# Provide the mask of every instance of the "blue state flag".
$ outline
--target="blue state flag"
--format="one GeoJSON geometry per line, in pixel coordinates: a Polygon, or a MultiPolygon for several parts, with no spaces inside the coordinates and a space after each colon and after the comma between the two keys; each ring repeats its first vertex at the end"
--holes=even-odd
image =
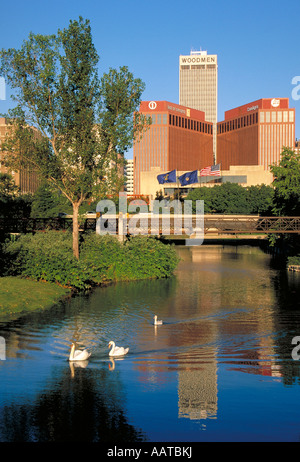
{"type": "Polygon", "coordinates": [[[198,172],[196,169],[195,171],[187,172],[180,176],[179,179],[181,186],[184,186],[190,184],[197,183],[198,181],[198,172]]]}
{"type": "Polygon", "coordinates": [[[167,173],[161,174],[157,176],[157,181],[158,179],[159,184],[170,183],[176,183],[176,170],[173,170],[167,173]]]}

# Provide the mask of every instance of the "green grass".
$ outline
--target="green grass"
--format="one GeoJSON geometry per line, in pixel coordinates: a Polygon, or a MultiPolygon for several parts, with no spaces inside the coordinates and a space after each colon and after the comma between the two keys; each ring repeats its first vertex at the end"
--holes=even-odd
{"type": "Polygon", "coordinates": [[[70,293],[70,289],[63,288],[55,284],[39,282],[34,281],[17,277],[0,277],[0,316],[17,314],[50,308],[62,298],[70,293]]]}

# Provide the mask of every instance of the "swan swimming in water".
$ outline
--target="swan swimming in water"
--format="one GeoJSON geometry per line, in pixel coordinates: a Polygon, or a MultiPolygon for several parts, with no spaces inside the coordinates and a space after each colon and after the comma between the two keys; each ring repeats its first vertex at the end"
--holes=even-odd
{"type": "Polygon", "coordinates": [[[163,321],[161,320],[157,320],[157,315],[155,315],[154,318],[154,325],[162,325],[163,323],[163,321]]]}
{"type": "Polygon", "coordinates": [[[108,347],[112,347],[110,351],[109,352],[109,356],[122,356],[128,353],[129,349],[130,348],[125,348],[116,346],[115,343],[116,342],[110,341],[108,345],[108,347]]]}
{"type": "Polygon", "coordinates": [[[75,343],[72,343],[71,348],[70,356],[69,357],[69,361],[83,361],[88,359],[91,355],[86,349],[84,350],[75,350],[75,343]]]}

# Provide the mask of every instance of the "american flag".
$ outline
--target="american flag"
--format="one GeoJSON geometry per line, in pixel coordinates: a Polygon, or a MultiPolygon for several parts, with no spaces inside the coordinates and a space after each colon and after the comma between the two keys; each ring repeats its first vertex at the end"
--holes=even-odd
{"type": "Polygon", "coordinates": [[[200,170],[200,176],[221,176],[220,168],[220,164],[217,164],[212,166],[206,167],[200,170]]]}

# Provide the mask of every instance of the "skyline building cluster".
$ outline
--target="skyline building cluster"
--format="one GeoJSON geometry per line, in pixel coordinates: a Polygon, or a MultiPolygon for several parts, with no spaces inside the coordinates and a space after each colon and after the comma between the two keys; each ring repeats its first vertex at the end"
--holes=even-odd
{"type": "MultiPolygon", "coordinates": [[[[260,184],[271,184],[272,178],[269,168],[271,164],[279,162],[283,146],[299,150],[299,144],[295,138],[295,109],[289,107],[289,98],[282,97],[264,98],[227,110],[222,121],[218,121],[218,58],[216,54],[209,54],[202,50],[179,56],[179,102],[161,101],[141,101],[139,111],[151,119],[150,127],[133,146],[133,160],[128,162],[125,171],[125,188],[130,195],[154,195],[161,190],[165,194],[171,194],[177,184],[160,185],[157,179],[159,175],[175,170],[178,178],[188,172],[198,171],[198,182],[193,183],[192,187],[200,187],[204,184],[209,186],[226,181],[235,182],[246,186],[260,184]],[[201,173],[214,165],[220,166],[220,176],[205,176],[201,173]]],[[[26,169],[13,173],[14,180],[22,192],[35,192],[39,184],[37,174],[26,169]]],[[[0,118],[0,143],[7,129],[5,118],[0,118]]],[[[0,156],[0,173],[6,173],[6,169],[0,156]]]]}
{"type": "Polygon", "coordinates": [[[260,184],[271,184],[272,178],[269,167],[280,160],[280,155],[284,146],[295,148],[295,109],[289,107],[289,98],[263,98],[226,111],[223,121],[218,121],[218,66],[217,55],[212,55],[202,51],[191,51],[191,55],[179,55],[179,104],[166,101],[141,101],[140,112],[150,118],[152,123],[140,140],[135,142],[133,152],[134,176],[134,194],[153,195],[161,189],[165,194],[173,192],[169,183],[166,188],[161,188],[157,180],[157,175],[174,170],[180,175],[187,171],[199,170],[199,175],[201,170],[214,165],[220,165],[221,173],[218,179],[214,177],[204,178],[192,187],[200,187],[204,183],[211,185],[226,181],[235,182],[246,186],[260,184]]]}

